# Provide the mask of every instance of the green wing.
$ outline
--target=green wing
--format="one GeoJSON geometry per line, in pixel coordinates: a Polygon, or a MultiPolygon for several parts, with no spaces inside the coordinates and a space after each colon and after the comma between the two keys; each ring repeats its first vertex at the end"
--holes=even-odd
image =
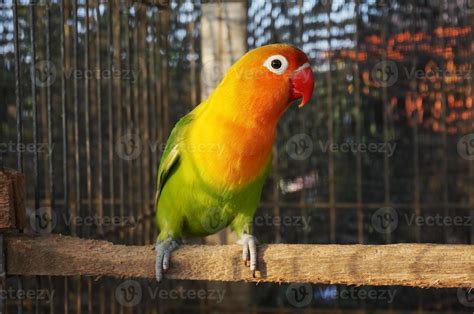
{"type": "Polygon", "coordinates": [[[178,164],[180,157],[180,145],[183,141],[186,128],[193,120],[194,114],[192,112],[180,119],[173,129],[169,137],[163,153],[161,159],[158,170],[157,175],[157,189],[155,199],[155,211],[157,208],[158,202],[161,191],[166,181],[170,174],[172,169],[178,164]]]}

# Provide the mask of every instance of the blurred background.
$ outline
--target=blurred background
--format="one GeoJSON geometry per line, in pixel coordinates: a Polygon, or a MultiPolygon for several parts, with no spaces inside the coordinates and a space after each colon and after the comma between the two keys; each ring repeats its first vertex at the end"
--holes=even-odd
{"type": "MultiPolygon", "coordinates": [[[[157,234],[153,219],[156,168],[167,138],[177,120],[206,98],[224,75],[227,68],[249,49],[276,42],[292,43],[308,54],[315,76],[315,90],[312,101],[302,109],[290,108],[280,122],[274,150],[273,169],[254,221],[254,233],[262,243],[357,244],[379,244],[409,242],[459,244],[474,243],[474,129],[472,80],[474,4],[471,0],[349,0],[234,1],[146,0],[2,1],[0,5],[0,166],[21,170],[27,177],[29,225],[25,233],[59,233],[132,245],[152,245],[157,234]]],[[[387,287],[324,285],[230,283],[167,281],[159,286],[153,281],[79,277],[7,277],[6,290],[36,292],[25,298],[14,294],[3,297],[0,312],[13,313],[77,312],[96,313],[251,312],[284,313],[298,311],[321,313],[473,313],[474,295],[462,289],[423,289],[394,286],[387,287]]],[[[226,231],[197,243],[233,243],[233,235],[226,231]]]]}

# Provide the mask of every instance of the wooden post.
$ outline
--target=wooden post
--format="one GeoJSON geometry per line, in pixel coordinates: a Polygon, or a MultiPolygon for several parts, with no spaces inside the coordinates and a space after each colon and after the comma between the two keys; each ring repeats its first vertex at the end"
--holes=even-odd
{"type": "Polygon", "coordinates": [[[0,172],[0,231],[5,230],[18,229],[20,230],[26,228],[26,214],[24,201],[25,197],[25,179],[24,175],[18,172],[6,169],[1,171],[0,172]]]}
{"type": "Polygon", "coordinates": [[[231,65],[246,52],[247,47],[246,42],[246,22],[247,10],[245,1],[238,1],[224,2],[219,1],[215,2],[203,3],[201,7],[202,11],[201,24],[201,56],[202,60],[201,81],[201,97],[204,101],[215,88],[231,65]]]}
{"type": "MultiPolygon", "coordinates": [[[[6,232],[26,228],[26,215],[24,203],[25,193],[25,178],[21,173],[11,170],[1,168],[0,171],[0,291],[6,290],[6,249],[5,236],[6,232]]],[[[0,313],[4,313],[5,309],[5,299],[0,297],[0,313]]]]}
{"type": "MultiPolygon", "coordinates": [[[[0,233],[0,291],[4,291],[6,288],[6,265],[5,250],[4,239],[4,235],[0,233]]],[[[0,297],[0,313],[4,313],[5,311],[5,301],[3,297],[0,297]]]]}
{"type": "MultiPolygon", "coordinates": [[[[4,235],[2,234],[0,234],[0,284],[1,286],[4,282],[4,281],[6,274],[6,265],[5,252],[4,235]]],[[[0,308],[1,310],[1,306],[0,308]]]]}
{"type": "MultiPolygon", "coordinates": [[[[201,71],[200,75],[201,89],[201,101],[206,100],[223,78],[225,74],[232,64],[236,62],[247,51],[246,38],[247,40],[246,25],[247,8],[245,1],[236,0],[220,2],[222,1],[203,3],[201,6],[202,13],[201,22],[201,71]]],[[[238,238],[226,228],[218,233],[205,238],[205,244],[216,244],[235,243],[238,238]]]]}

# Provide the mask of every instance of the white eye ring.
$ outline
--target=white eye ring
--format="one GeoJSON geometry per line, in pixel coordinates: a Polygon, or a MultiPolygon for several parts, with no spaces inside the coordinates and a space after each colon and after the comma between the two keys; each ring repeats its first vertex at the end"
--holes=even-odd
{"type": "Polygon", "coordinates": [[[287,70],[288,66],[288,62],[286,58],[284,56],[280,55],[272,55],[263,64],[267,69],[276,74],[281,75],[287,70]]]}

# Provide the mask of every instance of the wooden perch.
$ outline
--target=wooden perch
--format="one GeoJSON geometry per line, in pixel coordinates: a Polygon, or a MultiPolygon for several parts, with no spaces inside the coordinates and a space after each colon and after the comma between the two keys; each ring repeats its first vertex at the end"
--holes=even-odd
{"type": "Polygon", "coordinates": [[[0,229],[24,229],[26,226],[26,214],[24,202],[25,194],[25,178],[23,174],[12,170],[0,170],[0,229]]]}
{"type": "MultiPolygon", "coordinates": [[[[172,267],[166,274],[166,278],[173,279],[224,281],[301,282],[321,284],[370,285],[396,285],[439,288],[470,287],[474,286],[474,246],[463,245],[407,244],[381,245],[296,245],[274,244],[260,246],[257,278],[252,278],[248,267],[244,267],[241,260],[241,247],[237,245],[203,246],[193,245],[183,245],[172,253],[172,267]]],[[[38,237],[29,237],[22,235],[6,235],[7,275],[40,275],[63,276],[84,275],[121,277],[154,278],[155,252],[152,246],[134,246],[114,245],[106,241],[86,240],[67,236],[53,235],[38,237]]]]}

